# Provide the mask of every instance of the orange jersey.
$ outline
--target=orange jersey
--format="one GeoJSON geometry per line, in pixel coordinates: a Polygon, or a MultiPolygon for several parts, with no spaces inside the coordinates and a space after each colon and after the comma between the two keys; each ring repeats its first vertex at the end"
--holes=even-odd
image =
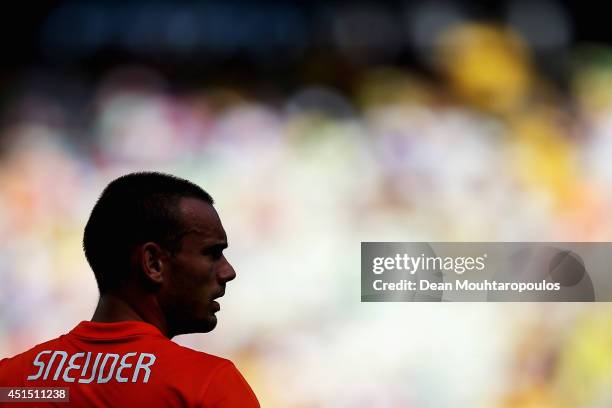
{"type": "MultiPolygon", "coordinates": [[[[36,402],[37,407],[55,406],[60,407],[196,407],[243,408],[260,407],[256,397],[246,381],[231,361],[181,346],[169,340],[154,326],[144,322],[130,321],[111,323],[100,323],[83,321],[68,333],[58,338],[38,345],[28,351],[11,358],[0,360],[0,387],[67,387],[69,391],[69,402],[36,402]]],[[[19,401],[15,406],[33,406],[19,401]]]]}

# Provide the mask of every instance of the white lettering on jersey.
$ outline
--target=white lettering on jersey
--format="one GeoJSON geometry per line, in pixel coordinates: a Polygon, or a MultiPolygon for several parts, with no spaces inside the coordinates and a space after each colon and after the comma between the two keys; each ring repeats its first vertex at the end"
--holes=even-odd
{"type": "Polygon", "coordinates": [[[54,351],[52,356],[49,362],[43,378],[45,381],[48,377],[48,375],[55,359],[58,355],[61,356],[61,361],[58,366],[55,374],[53,378],[53,380],[57,380],[61,369],[68,355],[68,353],[64,351],[54,351]]]}
{"type": "Polygon", "coordinates": [[[98,377],[97,383],[107,383],[111,379],[113,375],[114,369],[119,358],[119,354],[106,354],[101,365],[98,377]],[[108,376],[104,378],[103,379],[103,374],[105,366],[106,366],[107,362],[111,357],[114,359],[112,364],[109,370],[108,376]]]}
{"type": "Polygon", "coordinates": [[[139,358],[132,378],[132,382],[136,382],[138,375],[139,369],[145,369],[146,373],[143,382],[147,383],[151,372],[149,367],[155,362],[156,356],[152,354],[146,353],[141,353],[139,358]],[[143,365],[143,361],[145,357],[149,357],[149,363],[143,365]]]}
{"type": "MultiPolygon", "coordinates": [[[[100,353],[98,353],[95,360],[91,374],[91,376],[87,379],[82,379],[84,378],[79,379],[78,383],[91,383],[95,377],[96,371],[100,358],[103,355],[100,353]]],[[[83,369],[82,375],[84,375],[87,369],[87,364],[83,369]]],[[[92,352],[88,352],[88,357],[87,361],[89,361],[89,358],[92,352]]]]}
{"type": "Polygon", "coordinates": [[[39,369],[36,373],[28,376],[26,380],[31,381],[39,379],[57,381],[87,383],[95,382],[101,384],[107,383],[113,380],[122,383],[128,382],[131,378],[132,383],[139,382],[148,383],[151,373],[151,368],[156,360],[156,355],[149,353],[128,352],[122,355],[114,353],[95,353],[93,364],[90,365],[93,352],[79,352],[70,355],[64,350],[43,350],[37,354],[32,364],[39,369]],[[48,377],[53,370],[52,378],[48,377]],[[81,364],[83,357],[85,361],[81,364]]]}
{"type": "Polygon", "coordinates": [[[117,371],[116,378],[118,382],[127,382],[129,378],[121,377],[121,372],[123,369],[132,367],[132,364],[130,364],[126,363],[127,358],[131,357],[137,354],[138,353],[132,352],[125,354],[122,358],[120,364],[120,366],[117,371]]]}
{"type": "Polygon", "coordinates": [[[40,368],[37,374],[34,374],[27,377],[27,380],[35,380],[39,378],[42,373],[44,369],[45,365],[44,363],[39,361],[39,359],[42,355],[47,354],[52,352],[49,350],[44,350],[39,353],[36,357],[33,363],[34,366],[40,367],[40,368]]]}
{"type": "Polygon", "coordinates": [[[69,361],[69,364],[64,373],[62,379],[66,382],[74,382],[74,378],[69,377],[68,374],[70,370],[80,368],[80,366],[79,365],[75,365],[74,362],[76,358],[84,356],[85,353],[81,352],[73,355],[72,356],[69,361]]]}

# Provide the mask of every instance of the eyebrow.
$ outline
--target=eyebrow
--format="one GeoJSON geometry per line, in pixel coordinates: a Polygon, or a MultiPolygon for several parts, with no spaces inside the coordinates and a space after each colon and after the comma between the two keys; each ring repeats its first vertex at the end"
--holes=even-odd
{"type": "Polygon", "coordinates": [[[228,243],[226,242],[217,242],[215,243],[210,244],[206,244],[203,246],[207,249],[218,249],[222,250],[227,248],[228,247],[228,243]]]}
{"type": "MultiPolygon", "coordinates": [[[[207,248],[210,247],[214,247],[219,246],[223,249],[227,248],[228,244],[226,240],[217,241],[212,243],[208,244],[206,239],[204,239],[202,244],[205,244],[207,248]]],[[[178,235],[179,239],[181,239],[190,234],[203,234],[199,229],[195,228],[191,228],[185,231],[184,231],[178,235]]]]}

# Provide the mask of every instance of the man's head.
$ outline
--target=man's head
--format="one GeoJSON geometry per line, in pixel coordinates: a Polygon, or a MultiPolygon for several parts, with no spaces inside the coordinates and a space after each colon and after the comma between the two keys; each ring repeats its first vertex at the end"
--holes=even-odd
{"type": "Polygon", "coordinates": [[[210,195],[196,185],[186,180],[160,173],[134,173],[117,178],[106,187],[93,209],[85,229],[83,244],[87,259],[95,274],[101,295],[111,294],[139,291],[145,293],[155,301],[166,322],[170,336],[183,333],[208,332],[216,326],[215,312],[219,310],[219,305],[213,299],[223,295],[226,283],[235,277],[235,272],[221,252],[227,247],[227,238],[210,195]]]}

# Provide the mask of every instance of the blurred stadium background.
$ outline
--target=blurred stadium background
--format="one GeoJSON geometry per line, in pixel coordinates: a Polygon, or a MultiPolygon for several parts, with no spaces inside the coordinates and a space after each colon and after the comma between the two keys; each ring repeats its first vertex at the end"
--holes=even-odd
{"type": "Polygon", "coordinates": [[[41,1],[3,15],[3,61],[0,78],[0,357],[16,354],[91,317],[98,293],[80,246],[83,227],[99,192],[112,178],[132,170],[165,170],[199,183],[213,195],[231,241],[228,256],[239,277],[229,285],[217,330],[210,334],[178,337],[180,343],[235,360],[266,407],[608,407],[612,405],[612,309],[606,304],[362,304],[359,300],[359,241],[608,241],[612,236],[612,60],[611,33],[603,6],[547,0],[487,2],[414,1],[372,2],[225,2],[221,1],[87,2],[41,1]]]}

